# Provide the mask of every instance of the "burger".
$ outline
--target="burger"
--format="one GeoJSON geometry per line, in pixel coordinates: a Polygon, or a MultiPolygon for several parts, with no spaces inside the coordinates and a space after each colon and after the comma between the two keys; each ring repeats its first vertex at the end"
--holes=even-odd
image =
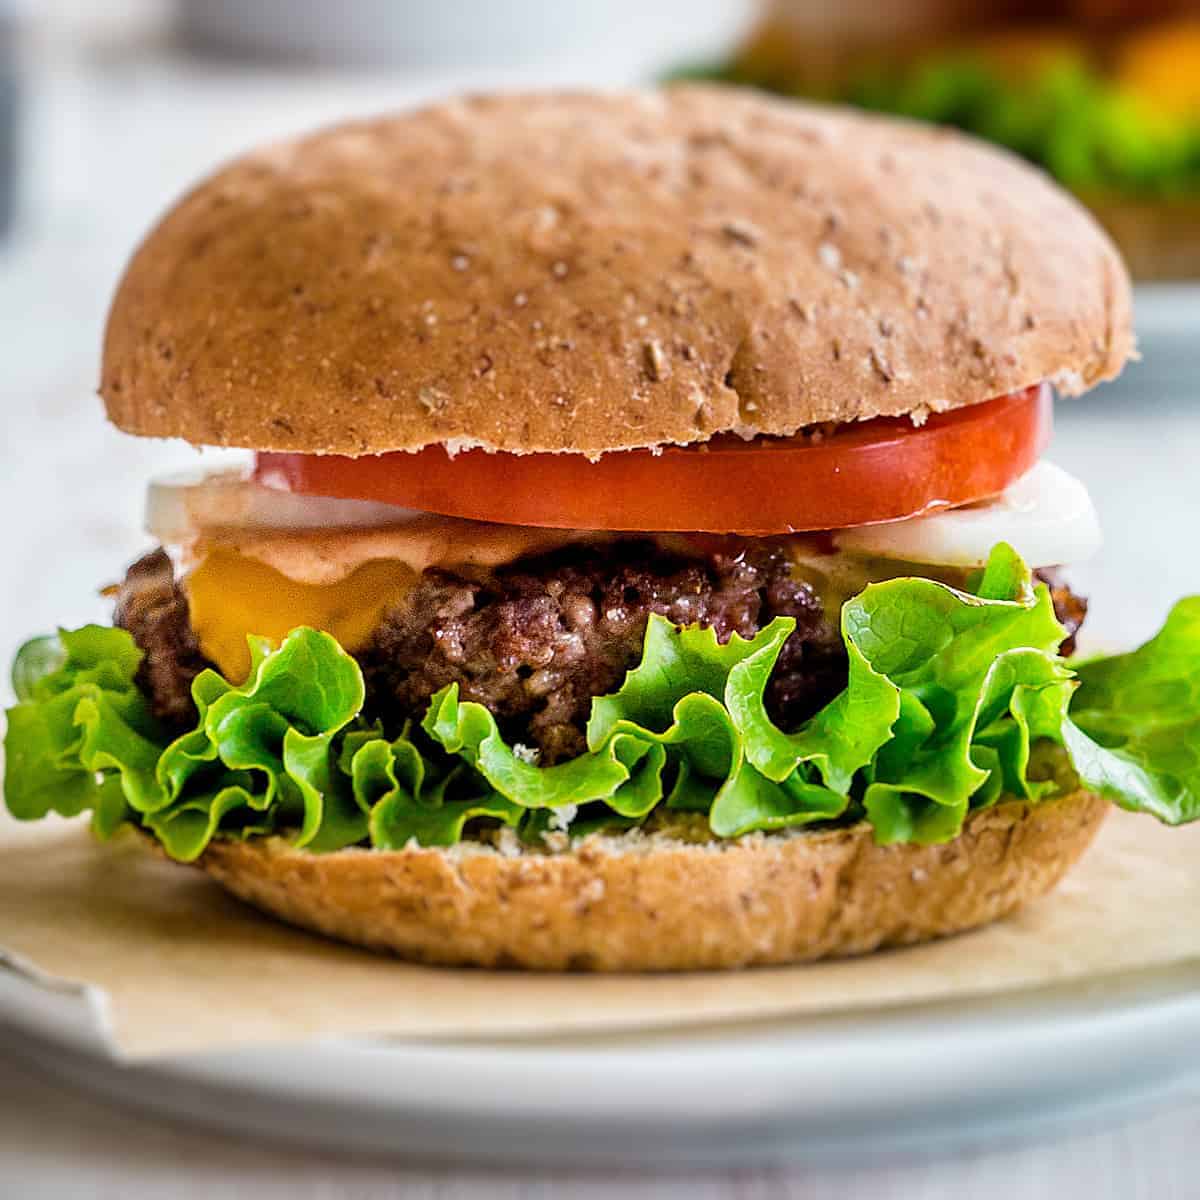
{"type": "Polygon", "coordinates": [[[804,0],[770,0],[757,27],[727,63],[704,73],[791,94],[837,100],[871,109],[949,124],[1007,147],[1038,164],[1082,198],[1119,243],[1135,277],[1144,280],[1193,279],[1200,275],[1200,18],[1194,0],[1007,0],[982,6],[958,0],[909,0],[884,7],[861,0],[845,0],[834,9],[804,0]]]}
{"type": "Polygon", "coordinates": [[[152,482],[146,524],[157,545],[114,588],[114,621],[32,640],[17,655],[7,733],[6,805],[20,819],[88,813],[101,839],[124,827],[275,917],[336,938],[425,962],[593,970],[724,968],[848,955],[940,937],[993,921],[1047,892],[1089,845],[1111,802],[1177,824],[1200,811],[1200,598],[1181,602],[1157,637],[1133,653],[1081,662],[1072,653],[1087,607],[1059,569],[1097,549],[1096,516],[1083,484],[1045,460],[1053,392],[1076,393],[1117,374],[1132,351],[1129,280],[1111,243],[1076,202],[1017,159],[944,130],[703,85],[657,91],[480,96],[321,132],[235,160],[174,205],[133,256],[110,308],[100,390],[110,420],[131,434],[254,451],[246,468],[152,482]]]}

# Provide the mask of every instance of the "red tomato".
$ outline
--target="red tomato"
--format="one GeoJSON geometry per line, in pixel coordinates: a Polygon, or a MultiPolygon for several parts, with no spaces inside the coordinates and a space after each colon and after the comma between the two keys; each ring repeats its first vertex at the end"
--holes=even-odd
{"type": "Polygon", "coordinates": [[[841,528],[909,517],[994,496],[1035,464],[1050,437],[1052,390],[1045,384],[977,405],[933,416],[918,428],[906,418],[879,419],[839,428],[831,434],[745,440],[728,435],[692,446],[608,453],[594,463],[577,454],[514,454],[469,450],[450,457],[443,447],[355,458],[299,454],[260,453],[255,476],[267,485],[309,494],[378,501],[435,513],[508,524],[600,530],[733,532],[756,535],[841,528]]]}

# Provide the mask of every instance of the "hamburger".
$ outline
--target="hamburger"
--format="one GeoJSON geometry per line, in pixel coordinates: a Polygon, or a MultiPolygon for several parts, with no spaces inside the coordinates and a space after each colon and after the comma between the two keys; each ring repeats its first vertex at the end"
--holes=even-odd
{"type": "Polygon", "coordinates": [[[1116,240],[1137,280],[1191,280],[1200,275],[1200,20],[1193,0],[1062,0],[1032,4],[1025,0],[980,5],[954,0],[911,0],[886,7],[855,0],[831,8],[798,0],[770,0],[756,28],[728,62],[707,74],[788,94],[817,97],[951,125],[1011,149],[1039,165],[1082,198],[1116,240]]]}
{"type": "Polygon", "coordinates": [[[175,204],[132,257],[108,316],[100,390],[110,420],[130,434],[254,451],[247,468],[152,482],[146,520],[156,545],[112,590],[115,622],[31,640],[17,655],[7,734],[6,804],[21,819],[88,813],[100,838],[126,827],[270,914],[320,933],[424,962],[592,970],[723,968],[847,955],[949,935],[997,919],[1050,890],[1092,840],[1111,802],[1174,823],[1195,818],[1200,794],[1200,599],[1181,602],[1158,637],[1133,653],[1080,663],[1073,651],[1087,608],[1060,569],[1097,549],[1096,515],[1083,485],[1044,459],[1053,399],[1114,377],[1132,352],[1129,280],[1110,241],[1076,202],[1017,159],[943,130],[703,85],[657,91],[476,97],[329,130],[237,159],[175,204]]]}

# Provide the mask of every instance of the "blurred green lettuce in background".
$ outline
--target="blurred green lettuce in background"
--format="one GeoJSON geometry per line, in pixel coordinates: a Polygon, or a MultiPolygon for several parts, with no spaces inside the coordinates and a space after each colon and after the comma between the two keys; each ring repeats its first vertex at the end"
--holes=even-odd
{"type": "Polygon", "coordinates": [[[836,89],[813,95],[780,70],[761,71],[750,62],[684,71],[680,77],[717,80],[862,107],[869,110],[948,125],[1001,145],[1041,166],[1071,189],[1087,196],[1167,197],[1200,193],[1200,121],[1186,115],[1165,112],[1104,75],[1085,60],[1073,55],[1054,56],[1014,77],[980,54],[965,50],[924,56],[904,63],[880,64],[850,72],[836,89]]]}

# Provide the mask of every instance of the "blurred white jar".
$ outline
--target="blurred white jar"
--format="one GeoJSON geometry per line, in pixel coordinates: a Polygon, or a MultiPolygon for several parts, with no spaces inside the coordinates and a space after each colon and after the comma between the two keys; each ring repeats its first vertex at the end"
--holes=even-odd
{"type": "Polygon", "coordinates": [[[466,65],[514,65],[563,58],[602,58],[639,71],[718,55],[729,50],[757,11],[755,0],[436,0],[432,3],[409,0],[180,0],[181,31],[191,44],[248,55],[328,65],[448,67],[466,65]]]}

